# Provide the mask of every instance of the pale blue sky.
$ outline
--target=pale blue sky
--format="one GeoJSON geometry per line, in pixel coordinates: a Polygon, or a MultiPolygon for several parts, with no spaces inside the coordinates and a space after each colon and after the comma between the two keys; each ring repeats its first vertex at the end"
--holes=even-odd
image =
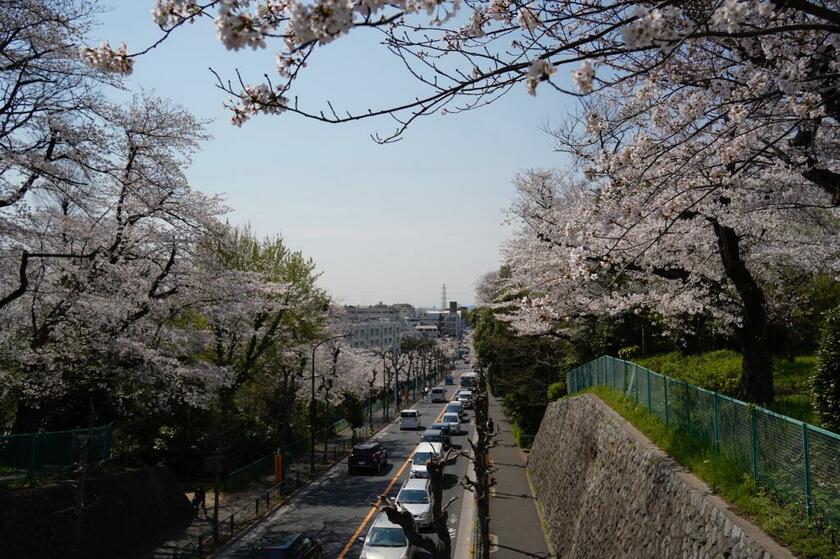
{"type": "MultiPolygon", "coordinates": [[[[564,160],[552,151],[551,140],[541,129],[548,122],[558,122],[571,102],[545,89],[536,98],[528,96],[523,85],[492,106],[465,114],[429,117],[415,124],[400,143],[382,146],[371,141],[369,133],[390,131],[388,120],[370,120],[344,125],[328,125],[291,115],[255,117],[240,129],[230,125],[208,66],[231,78],[238,67],[247,82],[256,82],[264,72],[274,72],[273,50],[229,52],[218,42],[211,22],[189,26],[137,62],[128,87],[149,89],[177,101],[201,117],[215,120],[208,128],[215,138],[205,144],[188,173],[195,188],[226,195],[232,223],[250,223],[259,234],[281,234],[290,246],[314,258],[323,274],[321,284],[343,303],[405,302],[426,306],[439,304],[441,283],[446,283],[449,299],[472,304],[477,277],[498,266],[500,243],[512,233],[502,222],[513,193],[511,178],[521,168],[559,166],[564,160]]],[[[317,51],[296,88],[302,104],[325,107],[324,98],[355,113],[422,93],[377,42],[375,32],[356,31],[317,51]]],[[[116,45],[125,40],[132,51],[150,43],[159,33],[151,18],[152,0],[125,0],[114,5],[95,35],[116,45]]]]}

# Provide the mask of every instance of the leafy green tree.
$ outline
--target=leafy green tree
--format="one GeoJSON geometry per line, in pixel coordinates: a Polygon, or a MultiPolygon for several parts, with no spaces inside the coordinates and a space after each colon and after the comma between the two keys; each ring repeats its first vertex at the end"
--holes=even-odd
{"type": "Polygon", "coordinates": [[[356,430],[362,427],[365,421],[365,402],[355,392],[349,391],[343,392],[340,407],[342,416],[350,425],[353,430],[353,440],[355,441],[356,430]]]}

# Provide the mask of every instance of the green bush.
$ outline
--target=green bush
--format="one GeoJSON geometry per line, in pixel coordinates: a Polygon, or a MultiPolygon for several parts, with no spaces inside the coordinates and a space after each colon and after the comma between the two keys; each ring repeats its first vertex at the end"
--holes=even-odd
{"type": "Polygon", "coordinates": [[[647,368],[665,375],[670,376],[707,389],[730,395],[734,395],[737,389],[742,370],[742,356],[736,352],[729,350],[720,350],[694,355],[684,355],[678,352],[673,352],[648,358],[635,360],[637,363],[647,368]]]}
{"type": "Polygon", "coordinates": [[[631,360],[639,354],[640,350],[639,346],[635,345],[630,346],[619,349],[618,353],[618,357],[625,360],[631,360]]]}
{"type": "Polygon", "coordinates": [[[563,380],[553,383],[548,386],[547,395],[548,401],[552,402],[559,399],[563,397],[567,394],[566,382],[563,380]]]}
{"type": "Polygon", "coordinates": [[[840,432],[840,306],[825,313],[825,319],[822,329],[821,345],[818,354],[818,365],[812,381],[814,405],[821,424],[826,428],[836,432],[840,432]]]}

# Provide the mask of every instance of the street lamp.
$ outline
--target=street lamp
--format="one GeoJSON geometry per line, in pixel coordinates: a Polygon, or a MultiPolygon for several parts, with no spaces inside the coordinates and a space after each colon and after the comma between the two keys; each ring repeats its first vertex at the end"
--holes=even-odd
{"type": "Polygon", "coordinates": [[[310,474],[315,475],[315,385],[315,356],[317,348],[321,345],[327,342],[338,339],[349,337],[351,334],[348,333],[334,336],[324,339],[315,344],[312,350],[311,367],[311,389],[310,412],[310,474]]]}

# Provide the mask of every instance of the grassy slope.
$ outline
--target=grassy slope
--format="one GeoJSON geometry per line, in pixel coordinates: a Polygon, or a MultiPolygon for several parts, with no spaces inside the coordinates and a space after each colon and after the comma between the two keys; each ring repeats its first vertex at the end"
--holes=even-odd
{"type": "Polygon", "coordinates": [[[736,508],[741,515],[747,517],[798,556],[810,559],[840,559],[840,531],[833,529],[821,529],[804,519],[801,507],[780,505],[755,485],[748,475],[744,475],[735,463],[723,456],[715,454],[711,449],[662,422],[619,392],[602,386],[588,390],[598,395],[622,416],[646,435],[650,440],[707,483],[713,490],[736,508]]]}
{"type": "MultiPolygon", "coordinates": [[[[642,359],[633,359],[639,364],[652,370],[711,390],[715,390],[728,395],[734,395],[741,372],[742,358],[740,354],[726,349],[695,355],[684,355],[675,352],[642,359]]],[[[770,408],[777,412],[819,426],[811,401],[810,380],[816,367],[816,357],[812,355],[797,356],[794,362],[781,359],[774,360],[776,400],[770,408]]]]}

